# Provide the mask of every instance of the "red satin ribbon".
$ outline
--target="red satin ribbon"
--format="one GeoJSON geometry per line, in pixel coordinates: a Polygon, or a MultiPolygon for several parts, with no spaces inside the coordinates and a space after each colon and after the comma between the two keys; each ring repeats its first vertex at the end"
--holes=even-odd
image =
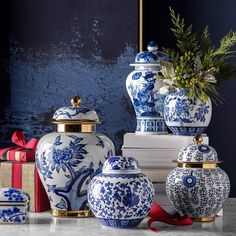
{"type": "MultiPolygon", "coordinates": [[[[0,149],[0,159],[4,154],[5,153],[10,150],[18,151],[26,149],[30,149],[34,151],[36,150],[37,142],[38,144],[38,139],[34,138],[31,139],[27,144],[26,139],[26,138],[22,131],[17,130],[17,131],[14,132],[11,139],[13,143],[20,147],[11,147],[0,149]]],[[[14,157],[11,157],[10,160],[15,160],[14,157]]]]}
{"type": "Polygon", "coordinates": [[[154,232],[159,232],[160,230],[159,228],[155,228],[151,226],[153,222],[157,221],[165,223],[172,225],[179,226],[183,226],[190,225],[192,224],[192,220],[190,217],[186,216],[182,216],[182,217],[176,214],[175,215],[171,215],[167,212],[156,202],[154,202],[151,209],[148,214],[148,215],[150,218],[147,223],[148,228],[154,232]]]}

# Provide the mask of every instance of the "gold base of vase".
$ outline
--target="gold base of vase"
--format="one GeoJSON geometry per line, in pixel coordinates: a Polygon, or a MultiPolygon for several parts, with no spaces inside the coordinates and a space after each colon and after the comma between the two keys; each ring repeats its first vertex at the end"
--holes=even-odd
{"type": "Polygon", "coordinates": [[[62,210],[55,209],[51,210],[51,215],[55,217],[64,217],[83,218],[92,217],[94,216],[91,210],[80,210],[74,211],[62,210]]]}
{"type": "Polygon", "coordinates": [[[213,216],[206,216],[208,217],[203,217],[193,218],[191,219],[195,222],[211,222],[215,220],[215,217],[213,216]]]}

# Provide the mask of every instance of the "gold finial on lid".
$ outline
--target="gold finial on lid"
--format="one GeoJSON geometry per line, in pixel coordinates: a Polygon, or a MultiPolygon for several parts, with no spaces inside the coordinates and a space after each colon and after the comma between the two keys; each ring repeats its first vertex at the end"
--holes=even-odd
{"type": "Polygon", "coordinates": [[[82,100],[79,95],[74,96],[71,100],[71,104],[73,107],[74,108],[78,108],[80,105],[82,101],[82,100]]]}
{"type": "Polygon", "coordinates": [[[201,134],[196,134],[193,139],[194,143],[197,144],[201,144],[203,142],[203,138],[202,138],[201,134]]]}

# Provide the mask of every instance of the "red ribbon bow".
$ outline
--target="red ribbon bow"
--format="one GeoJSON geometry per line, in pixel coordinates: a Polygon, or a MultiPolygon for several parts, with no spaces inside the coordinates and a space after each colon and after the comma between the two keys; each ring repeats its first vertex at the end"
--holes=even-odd
{"type": "MultiPolygon", "coordinates": [[[[14,149],[12,150],[18,151],[26,149],[30,149],[34,151],[35,152],[38,141],[38,139],[34,138],[31,139],[27,144],[26,139],[26,138],[22,131],[17,130],[17,131],[14,132],[11,139],[14,144],[15,144],[20,147],[10,147],[2,149],[0,149],[0,158],[8,151],[14,149]]],[[[12,159],[11,157],[10,160],[12,159]]],[[[13,159],[14,161],[14,158],[13,159]]]]}
{"type": "Polygon", "coordinates": [[[171,215],[167,212],[156,202],[154,202],[151,209],[148,214],[148,215],[150,218],[147,223],[148,228],[154,232],[159,232],[160,230],[159,228],[155,228],[151,226],[153,222],[157,221],[165,223],[172,225],[179,226],[183,226],[190,225],[192,224],[192,220],[190,217],[186,216],[181,216],[177,214],[173,215],[171,215]]]}

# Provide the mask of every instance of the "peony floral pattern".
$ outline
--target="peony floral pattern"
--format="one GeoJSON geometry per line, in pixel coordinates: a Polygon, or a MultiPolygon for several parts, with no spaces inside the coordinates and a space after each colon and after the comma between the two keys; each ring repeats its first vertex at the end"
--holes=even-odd
{"type": "Polygon", "coordinates": [[[45,149],[43,145],[37,145],[42,147],[42,151],[37,151],[36,160],[36,164],[45,188],[50,200],[52,209],[72,210],[84,210],[88,209],[87,202],[87,186],[93,177],[102,172],[102,159],[109,157],[106,155],[113,155],[114,149],[113,145],[109,139],[102,135],[86,134],[82,137],[70,134],[59,134],[53,133],[48,135],[54,139],[50,149],[45,149]],[[98,160],[94,162],[90,157],[95,155],[95,151],[98,160]],[[57,177],[61,180],[58,182],[57,177]],[[96,150],[92,148],[96,146],[96,150]],[[109,145],[106,143],[110,141],[109,145]]]}
{"type": "Polygon", "coordinates": [[[198,98],[190,97],[186,94],[186,90],[180,90],[167,96],[166,97],[164,103],[164,115],[166,123],[168,127],[174,134],[187,135],[194,135],[197,133],[202,133],[206,129],[209,124],[211,118],[212,108],[210,99],[207,100],[207,102],[201,102],[198,98]]]}

